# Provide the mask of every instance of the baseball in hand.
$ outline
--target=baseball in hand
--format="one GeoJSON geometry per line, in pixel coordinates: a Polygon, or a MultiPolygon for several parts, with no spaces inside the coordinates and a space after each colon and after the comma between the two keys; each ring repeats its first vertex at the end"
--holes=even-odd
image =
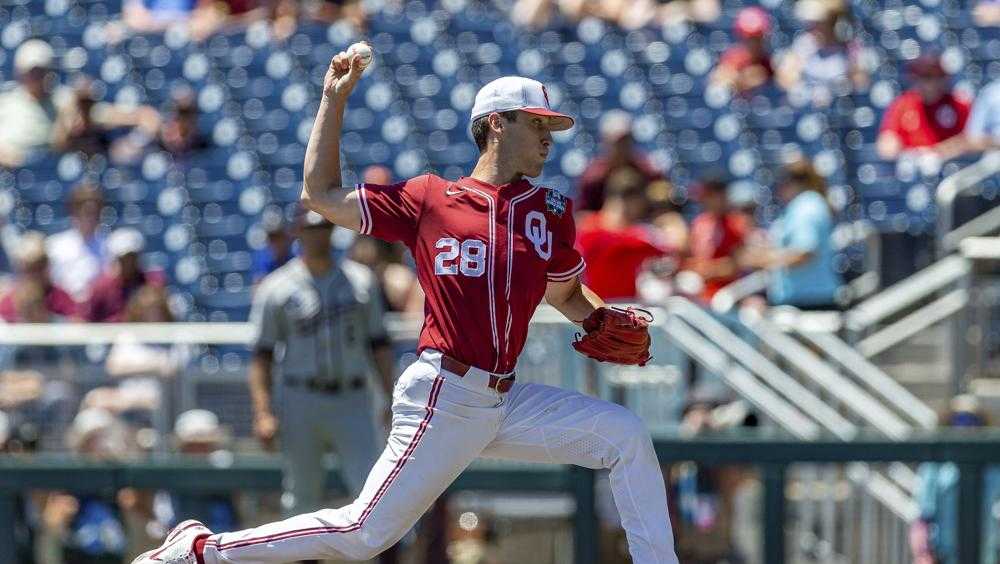
{"type": "Polygon", "coordinates": [[[363,68],[367,68],[371,63],[373,59],[373,52],[371,47],[365,43],[359,42],[351,45],[347,51],[348,55],[352,56],[356,54],[360,56],[362,65],[363,68]]]}

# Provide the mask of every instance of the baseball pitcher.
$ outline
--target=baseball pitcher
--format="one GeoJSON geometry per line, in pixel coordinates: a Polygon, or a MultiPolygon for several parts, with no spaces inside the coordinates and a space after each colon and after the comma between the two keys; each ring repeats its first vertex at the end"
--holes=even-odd
{"type": "Polygon", "coordinates": [[[365,66],[363,55],[343,53],[334,56],[326,76],[323,96],[307,148],[302,203],[336,224],[390,241],[403,241],[413,253],[421,286],[426,294],[425,319],[418,346],[419,358],[398,378],[393,395],[393,419],[387,446],[371,470],[357,500],[341,508],[325,509],[239,532],[214,534],[198,521],[186,521],[175,528],[160,547],[138,558],[135,564],[263,564],[327,558],[366,561],[395,543],[464,469],[478,457],[570,464],[610,471],[610,481],[633,561],[639,564],[676,564],[664,483],[649,434],[639,418],[621,406],[559,388],[515,381],[514,366],[525,342],[530,318],[542,298],[587,332],[573,347],[598,360],[642,365],[649,359],[648,321],[634,311],[611,309],[579,282],[585,263],[573,247],[575,230],[570,202],[557,192],[529,183],[540,174],[552,143],[552,132],[572,128],[573,118],[550,109],[544,85],[522,77],[503,77],[484,86],[477,94],[471,116],[471,129],[481,154],[471,175],[452,181],[428,174],[396,184],[341,187],[340,137],[347,101],[365,66]]]}

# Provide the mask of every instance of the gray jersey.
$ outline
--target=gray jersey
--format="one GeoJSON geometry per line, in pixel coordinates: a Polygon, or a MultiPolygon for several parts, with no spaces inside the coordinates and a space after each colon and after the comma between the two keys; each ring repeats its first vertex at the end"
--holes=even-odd
{"type": "Polygon", "coordinates": [[[383,320],[384,306],[373,272],[361,264],[345,259],[336,262],[326,275],[315,279],[300,258],[295,258],[263,279],[254,296],[250,319],[255,329],[254,350],[274,350],[284,378],[288,381],[317,380],[324,382],[345,381],[360,377],[367,378],[374,373],[371,352],[371,342],[386,339],[383,320]]]}

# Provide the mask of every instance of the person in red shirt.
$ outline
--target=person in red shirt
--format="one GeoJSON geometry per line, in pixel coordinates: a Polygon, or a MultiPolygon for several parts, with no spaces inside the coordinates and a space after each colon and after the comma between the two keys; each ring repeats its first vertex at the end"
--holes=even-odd
{"type": "Polygon", "coordinates": [[[774,73],[770,54],[766,42],[771,30],[771,19],[767,12],[759,7],[753,6],[740,11],[734,24],[734,34],[741,40],[722,53],[718,64],[710,76],[710,80],[713,85],[729,88],[740,94],[745,94],[763,85],[772,79],[774,73]]]}
{"type": "Polygon", "coordinates": [[[748,228],[746,219],[744,215],[730,209],[727,197],[728,186],[724,181],[717,179],[706,179],[696,187],[695,196],[700,202],[703,211],[692,221],[689,238],[689,256],[684,265],[684,269],[695,272],[705,281],[700,297],[708,303],[718,290],[732,282],[738,277],[737,254],[744,244],[748,228]]]}
{"type": "Polygon", "coordinates": [[[402,241],[414,255],[418,278],[426,294],[424,326],[419,337],[418,359],[402,373],[394,389],[392,426],[387,447],[374,466],[359,497],[347,506],[302,515],[248,530],[215,535],[198,521],[185,521],[169,534],[163,546],[138,558],[135,564],[267,564],[316,559],[369,560],[400,539],[462,471],[479,456],[610,469],[610,483],[634,563],[677,564],[662,473],[646,425],[624,407],[576,392],[515,379],[514,368],[526,340],[529,320],[542,299],[577,323],[605,307],[602,300],[579,282],[586,263],[574,248],[575,228],[571,202],[557,191],[533,185],[527,179],[539,176],[552,145],[552,132],[571,128],[574,119],[550,109],[544,85],[522,77],[502,77],[482,87],[473,106],[471,132],[482,154],[470,176],[450,181],[429,173],[392,185],[361,184],[354,189],[341,187],[340,136],[348,97],[364,70],[360,56],[341,53],[333,58],[306,153],[302,203],[336,224],[389,241],[402,241]]]}
{"type": "Polygon", "coordinates": [[[70,295],[52,282],[48,272],[48,263],[43,234],[35,232],[29,232],[21,236],[17,244],[18,252],[16,258],[18,274],[14,282],[5,294],[0,297],[0,318],[8,322],[48,322],[54,318],[73,318],[77,312],[77,305],[70,295]],[[34,295],[37,299],[26,299],[34,295]]]}
{"type": "Polygon", "coordinates": [[[97,280],[92,288],[90,296],[82,308],[82,318],[92,322],[115,322],[123,319],[128,301],[136,291],[147,285],[162,287],[165,281],[161,272],[146,272],[140,268],[139,255],[144,248],[144,237],[134,228],[120,228],[112,233],[107,239],[106,246],[109,255],[113,260],[112,264],[97,280]]]}
{"type": "Polygon", "coordinates": [[[888,107],[882,121],[876,147],[878,153],[883,159],[892,160],[909,150],[925,148],[929,149],[938,143],[961,133],[964,128],[971,109],[971,101],[949,88],[949,76],[941,64],[940,57],[933,55],[924,55],[908,64],[908,71],[915,87],[900,94],[888,107]]]}
{"type": "Polygon", "coordinates": [[[643,176],[633,169],[621,169],[609,179],[607,196],[600,211],[581,216],[578,229],[577,244],[587,264],[583,279],[587,286],[606,301],[634,301],[637,295],[636,278],[647,259],[663,256],[667,251],[663,238],[652,225],[644,223],[649,206],[645,196],[645,184],[643,176]]]}
{"type": "Polygon", "coordinates": [[[607,184],[611,176],[617,171],[623,169],[632,169],[639,172],[649,184],[663,179],[663,175],[648,160],[644,154],[635,148],[631,131],[632,120],[629,114],[621,110],[611,110],[602,118],[600,128],[604,151],[590,163],[581,175],[578,183],[575,207],[578,211],[599,211],[603,206],[607,184]]]}

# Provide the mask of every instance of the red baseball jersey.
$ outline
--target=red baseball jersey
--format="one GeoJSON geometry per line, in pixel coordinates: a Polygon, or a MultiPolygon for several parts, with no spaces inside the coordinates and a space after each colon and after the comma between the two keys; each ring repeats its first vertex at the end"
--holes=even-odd
{"type": "Polygon", "coordinates": [[[582,256],[574,249],[575,231],[571,202],[555,190],[534,186],[525,180],[498,186],[465,177],[453,182],[430,174],[392,185],[361,184],[357,187],[362,220],[360,231],[388,241],[401,241],[409,247],[416,261],[418,279],[426,295],[424,324],[417,349],[433,348],[463,362],[491,372],[504,373],[513,370],[526,339],[530,319],[544,295],[547,281],[569,281],[585,269],[582,256]]]}
{"type": "Polygon", "coordinates": [[[930,105],[924,103],[919,93],[914,90],[909,90],[898,96],[886,110],[879,132],[890,131],[898,136],[904,149],[930,146],[961,133],[964,128],[971,109],[971,102],[961,95],[953,93],[946,94],[941,100],[930,105]]]}

